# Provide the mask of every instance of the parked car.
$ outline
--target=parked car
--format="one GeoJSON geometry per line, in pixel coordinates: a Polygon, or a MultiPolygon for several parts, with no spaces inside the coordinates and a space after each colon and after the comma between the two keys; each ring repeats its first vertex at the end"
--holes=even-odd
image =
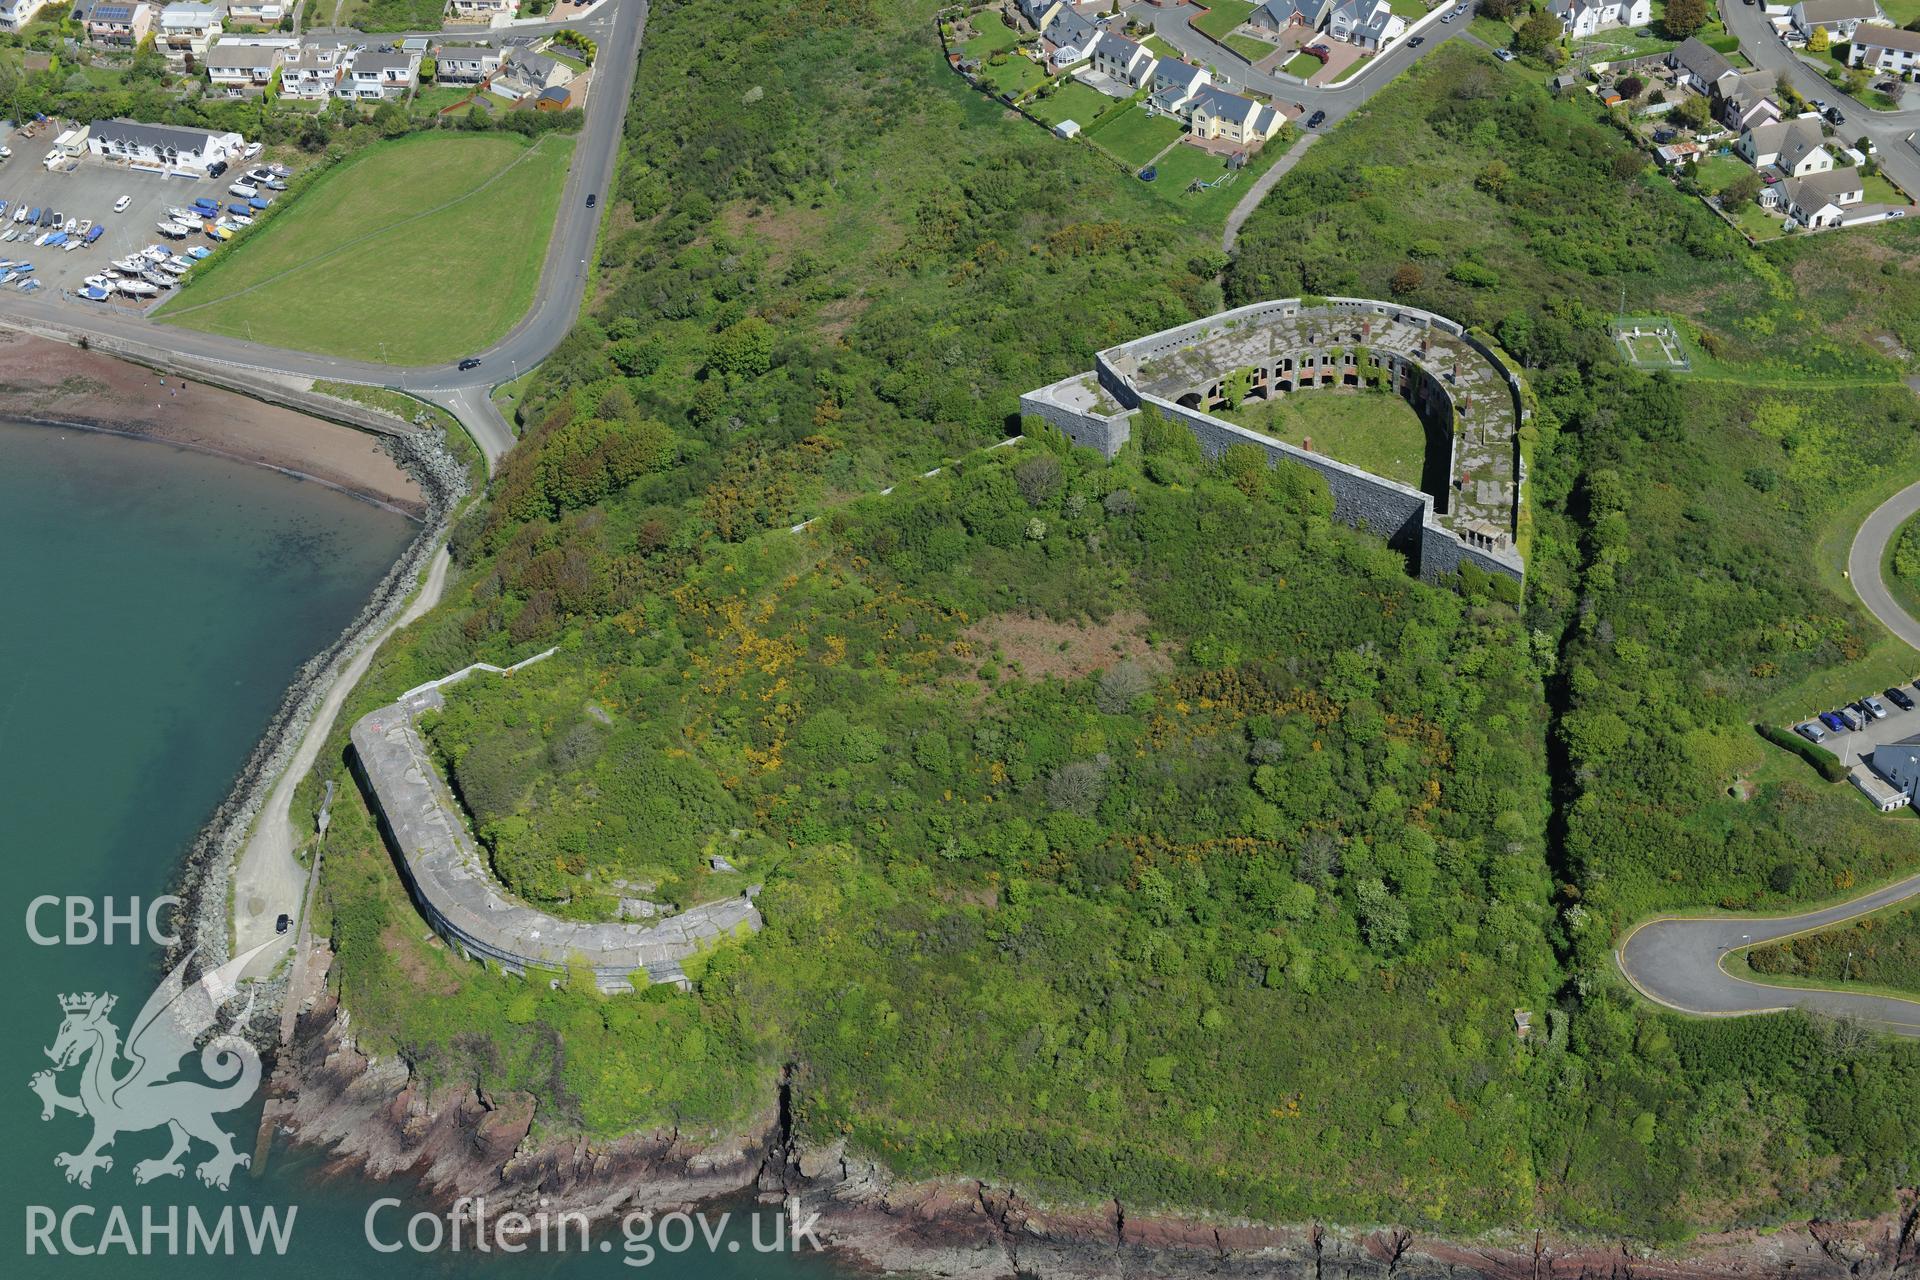
{"type": "Polygon", "coordinates": [[[208,175],[213,178],[217,178],[223,175],[228,169],[228,164],[224,161],[217,160],[208,165],[208,175]]]}
{"type": "Polygon", "coordinates": [[[1818,111],[1824,112],[1827,105],[1824,100],[1818,98],[1810,100],[1811,105],[1818,111]]]}
{"type": "Polygon", "coordinates": [[[1844,114],[1836,107],[1827,109],[1826,115],[1831,124],[1837,126],[1844,125],[1846,121],[1844,114]]]}
{"type": "Polygon", "coordinates": [[[1441,15],[1440,22],[1443,24],[1450,24],[1453,20],[1454,15],[1451,13],[1441,15]]]}
{"type": "Polygon", "coordinates": [[[1836,713],[1831,711],[1819,713],[1818,719],[1830,730],[1837,733],[1846,732],[1847,728],[1845,721],[1836,713]]]}
{"type": "Polygon", "coordinates": [[[1309,129],[1313,129],[1317,128],[1325,122],[1327,113],[1323,110],[1316,110],[1309,118],[1306,123],[1305,127],[1309,129]]]}
{"type": "Polygon", "coordinates": [[[276,923],[276,934],[284,934],[288,931],[291,922],[289,914],[282,913],[277,916],[276,923]]]}
{"type": "Polygon", "coordinates": [[[1883,702],[1877,697],[1869,695],[1860,701],[1875,719],[1884,719],[1889,715],[1889,711],[1883,702]]]}
{"type": "Polygon", "coordinates": [[[1863,723],[1858,717],[1858,713],[1848,707],[1844,707],[1837,710],[1834,714],[1842,720],[1847,731],[1857,731],[1861,728],[1863,723]]]}
{"type": "Polygon", "coordinates": [[[1825,734],[1821,727],[1817,724],[1812,722],[1807,722],[1796,726],[1796,731],[1811,742],[1818,743],[1824,740],[1825,734]]]}
{"type": "Polygon", "coordinates": [[[1511,49],[1503,48],[1494,50],[1494,56],[1499,60],[1506,62],[1510,62],[1516,59],[1515,53],[1511,49]]]}
{"type": "Polygon", "coordinates": [[[1425,42],[1424,36],[1414,36],[1407,41],[1407,47],[1416,49],[1422,46],[1425,42]]]}
{"type": "Polygon", "coordinates": [[[1662,127],[1654,130],[1651,136],[1653,141],[1657,144],[1665,144],[1674,140],[1678,136],[1677,129],[1662,127]]]}
{"type": "Polygon", "coordinates": [[[1902,690],[1897,687],[1890,687],[1884,691],[1884,696],[1903,711],[1913,710],[1916,705],[1915,701],[1902,690]]]}

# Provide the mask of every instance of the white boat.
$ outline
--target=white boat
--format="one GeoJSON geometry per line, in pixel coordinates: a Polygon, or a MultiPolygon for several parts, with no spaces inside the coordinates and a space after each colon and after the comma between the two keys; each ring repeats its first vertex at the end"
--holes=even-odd
{"type": "Polygon", "coordinates": [[[164,260],[172,255],[172,250],[160,244],[156,243],[148,246],[142,251],[143,256],[154,261],[164,260]]]}
{"type": "Polygon", "coordinates": [[[115,282],[109,277],[95,274],[85,278],[84,283],[87,287],[100,288],[111,288],[115,282]]]}
{"type": "Polygon", "coordinates": [[[230,221],[237,226],[252,226],[253,218],[246,215],[234,214],[230,216],[230,221]]]}
{"type": "Polygon", "coordinates": [[[188,229],[177,223],[168,221],[159,223],[157,228],[163,236],[171,238],[185,238],[188,229]]]}
{"type": "Polygon", "coordinates": [[[132,256],[121,259],[113,260],[111,265],[118,270],[129,273],[136,274],[145,269],[145,264],[132,256]]]}
{"type": "Polygon", "coordinates": [[[135,297],[152,297],[157,295],[160,291],[158,287],[143,280],[135,279],[124,279],[116,283],[116,287],[121,293],[135,297]]]}
{"type": "Polygon", "coordinates": [[[80,291],[79,296],[86,300],[93,301],[105,301],[112,290],[99,286],[89,286],[80,291]]]}
{"type": "Polygon", "coordinates": [[[192,213],[179,207],[171,207],[166,210],[169,219],[175,222],[186,224],[191,224],[198,221],[192,213]]]}
{"type": "Polygon", "coordinates": [[[145,272],[139,278],[161,289],[170,289],[178,282],[155,269],[145,272]]]}
{"type": "Polygon", "coordinates": [[[70,234],[74,232],[78,226],[78,218],[70,217],[65,220],[60,229],[70,234]]]}
{"type": "Polygon", "coordinates": [[[192,268],[187,264],[174,261],[158,264],[156,270],[176,278],[182,276],[192,268]]]}

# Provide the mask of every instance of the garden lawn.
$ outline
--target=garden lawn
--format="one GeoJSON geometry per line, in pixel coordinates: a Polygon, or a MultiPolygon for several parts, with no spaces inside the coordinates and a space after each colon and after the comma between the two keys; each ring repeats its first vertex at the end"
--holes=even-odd
{"type": "Polygon", "coordinates": [[[1257,6],[1245,0],[1210,0],[1208,12],[1191,20],[1191,25],[1208,35],[1223,41],[1232,32],[1247,21],[1257,6]]]}
{"type": "Polygon", "coordinates": [[[1257,63],[1274,53],[1275,48],[1272,44],[1251,36],[1231,35],[1224,40],[1228,47],[1251,63],[1257,63]]]}
{"type": "Polygon", "coordinates": [[[1703,189],[1714,194],[1720,193],[1737,177],[1752,170],[1744,161],[1732,156],[1714,156],[1698,164],[1695,173],[1696,180],[1703,189]]]}
{"type": "Polygon", "coordinates": [[[1104,121],[1091,138],[1094,143],[1123,163],[1135,169],[1145,166],[1162,150],[1181,136],[1184,127],[1176,120],[1163,115],[1150,117],[1144,109],[1133,108],[1119,113],[1104,121]]]}
{"type": "Polygon", "coordinates": [[[1052,126],[1069,119],[1076,121],[1085,130],[1090,129],[1103,114],[1122,105],[1119,101],[1076,81],[1066,80],[1052,93],[1027,103],[1028,112],[1052,126]]]}
{"type": "Polygon", "coordinates": [[[430,134],[374,146],[327,175],[210,262],[156,317],[163,322],[318,353],[398,363],[439,362],[485,347],[506,332],[531,305],[574,141],[552,133],[531,144],[514,134],[430,134]]]}
{"type": "Polygon", "coordinates": [[[1311,439],[1313,451],[1418,489],[1426,453],[1426,429],[1413,409],[1398,394],[1326,388],[1284,395],[1273,401],[1248,400],[1237,410],[1217,412],[1217,416],[1291,444],[1302,446],[1311,439]]]}
{"type": "Polygon", "coordinates": [[[1903,193],[1882,174],[1877,172],[1864,176],[1863,181],[1864,201],[1868,203],[1883,203],[1899,205],[1910,204],[1912,200],[1911,196],[1903,193]]]}
{"type": "Polygon", "coordinates": [[[1886,16],[1893,24],[1905,28],[1911,21],[1920,20],[1920,0],[1882,0],[1881,7],[1886,16]]]}
{"type": "Polygon", "coordinates": [[[1018,42],[1019,33],[1011,27],[997,14],[983,16],[975,25],[976,35],[959,46],[960,51],[967,56],[985,60],[991,53],[1012,48],[1018,42]]]}
{"type": "Polygon", "coordinates": [[[1298,53],[1280,68],[1286,73],[1304,79],[1309,79],[1320,71],[1324,65],[1321,60],[1304,53],[1298,53]]]}
{"type": "Polygon", "coordinates": [[[1396,15],[1405,19],[1410,25],[1426,15],[1430,8],[1419,0],[1390,0],[1389,9],[1396,15]]]}
{"type": "Polygon", "coordinates": [[[1039,86],[1048,78],[1043,68],[1016,51],[1007,55],[1003,61],[997,64],[989,60],[982,65],[979,75],[998,93],[1017,99],[1039,86]]]}

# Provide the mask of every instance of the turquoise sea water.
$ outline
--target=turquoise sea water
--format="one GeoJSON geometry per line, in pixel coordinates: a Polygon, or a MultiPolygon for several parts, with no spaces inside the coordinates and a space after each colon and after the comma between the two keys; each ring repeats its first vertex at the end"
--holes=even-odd
{"type": "MultiPolygon", "coordinates": [[[[300,665],[348,624],[415,530],[405,519],[334,491],[253,467],[144,441],[0,423],[0,861],[7,910],[0,920],[0,1136],[0,1275],[223,1279],[229,1276],[332,1277],[359,1272],[379,1277],[660,1275],[706,1279],[822,1280],[833,1274],[821,1260],[756,1249],[775,1240],[773,1216],[720,1205],[685,1250],[680,1225],[598,1233],[583,1248],[574,1232],[563,1250],[513,1256],[454,1249],[443,1225],[438,1249],[425,1223],[406,1245],[408,1219],[422,1208],[402,1186],[320,1176],[312,1154],[276,1148],[263,1177],[241,1173],[227,1192],[200,1186],[192,1171],[208,1150],[195,1146],[185,1176],[135,1185],[133,1166],[166,1150],[164,1130],[122,1134],[89,1190],[69,1184],[53,1157],[84,1146],[91,1123],[65,1111],[44,1122],[29,1077],[47,1067],[67,994],[102,991],[119,997],[112,1019],[123,1033],[160,978],[161,946],[120,926],[112,943],[39,945],[29,936],[29,904],[42,895],[126,907],[166,892],[181,858],[252,749],[300,665]],[[290,1224],[282,1253],[270,1231],[251,1249],[247,1224],[269,1211],[290,1224]],[[402,1199],[376,1216],[376,1236],[400,1251],[380,1252],[367,1241],[366,1214],[383,1196],[402,1199]],[[220,1252],[220,1222],[231,1224],[232,1253],[220,1252]],[[193,1215],[215,1242],[210,1257],[193,1215]]],[[[252,1151],[258,1106],[224,1117],[239,1150],[252,1151]]],[[[44,936],[66,934],[64,905],[41,908],[32,922],[44,936]]],[[[75,1093],[78,1066],[61,1074],[61,1092],[75,1093]]]]}

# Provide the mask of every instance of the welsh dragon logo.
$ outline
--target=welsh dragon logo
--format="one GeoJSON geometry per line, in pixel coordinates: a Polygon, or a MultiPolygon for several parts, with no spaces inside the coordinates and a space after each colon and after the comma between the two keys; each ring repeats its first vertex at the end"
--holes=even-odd
{"type": "Polygon", "coordinates": [[[59,998],[64,1017],[52,1047],[45,1051],[55,1067],[35,1073],[29,1084],[42,1101],[43,1121],[63,1111],[93,1119],[92,1138],[81,1151],[55,1155],[68,1180],[90,1189],[95,1170],[111,1170],[114,1161],[105,1152],[119,1135],[166,1126],[172,1145],[162,1157],[138,1161],[133,1170],[136,1184],[185,1173],[182,1160],[196,1140],[211,1146],[215,1154],[197,1166],[197,1176],[206,1184],[226,1190],[235,1169],[251,1163],[214,1117],[245,1105],[258,1089],[262,1070],[257,1050],[237,1033],[252,1013],[252,996],[240,1014],[198,1051],[201,1071],[214,1085],[174,1077],[203,1035],[214,1028],[220,1009],[235,995],[237,978],[260,948],[230,960],[188,988],[183,975],[193,955],[181,961],[146,1001],[122,1046],[117,1029],[109,1019],[117,998],[106,994],[70,994],[59,998]],[[78,1095],[59,1093],[58,1073],[80,1066],[78,1095]]]}

